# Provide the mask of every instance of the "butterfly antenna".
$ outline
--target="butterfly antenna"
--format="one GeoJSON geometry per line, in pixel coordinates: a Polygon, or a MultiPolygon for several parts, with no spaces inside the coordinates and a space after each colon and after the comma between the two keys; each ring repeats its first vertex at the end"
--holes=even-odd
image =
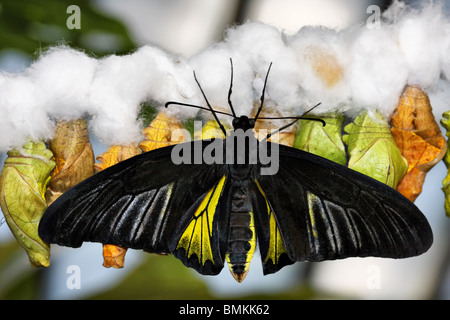
{"type": "Polygon", "coordinates": [[[226,131],[224,127],[218,118],[216,112],[212,107],[209,102],[198,80],[196,76],[195,70],[193,73],[194,74],[194,78],[206,102],[209,109],[209,111],[211,111],[216,121],[224,135],[227,136],[226,131]]]}
{"type": "Polygon", "coordinates": [[[278,133],[283,130],[293,125],[299,120],[305,120],[316,121],[321,122],[324,127],[326,123],[323,119],[305,117],[303,116],[310,112],[321,104],[322,103],[319,103],[313,107],[305,112],[302,116],[296,117],[289,117],[269,118],[260,118],[263,119],[271,120],[278,119],[295,119],[292,122],[275,130],[267,135],[262,141],[264,141],[268,139],[273,135],[278,133]]]}
{"type": "MultiPolygon", "coordinates": [[[[211,109],[200,106],[191,104],[188,104],[179,102],[171,101],[167,101],[165,105],[166,108],[170,106],[171,105],[178,105],[182,106],[191,107],[208,111],[209,113],[211,109]]],[[[233,117],[233,115],[228,113],[215,110],[216,113],[233,117]]]]}
{"type": "MultiPolygon", "coordinates": [[[[309,113],[316,108],[321,105],[321,102],[317,104],[302,114],[301,119],[306,119],[304,118],[302,117],[309,113]]],[[[317,119],[315,120],[319,120],[321,119],[317,119]]],[[[322,119],[321,121],[323,121],[322,119]]]]}
{"type": "Polygon", "coordinates": [[[230,85],[228,93],[228,103],[230,107],[233,117],[236,118],[236,114],[233,107],[231,100],[232,89],[233,83],[233,65],[232,58],[230,58],[231,72],[231,76],[230,85]]]}
{"type": "Polygon", "coordinates": [[[270,64],[267,72],[266,75],[263,88],[262,93],[260,100],[260,105],[257,112],[255,117],[254,120],[255,121],[257,120],[259,115],[262,110],[264,102],[265,94],[266,87],[269,73],[271,69],[272,63],[272,61],[270,64]]]}

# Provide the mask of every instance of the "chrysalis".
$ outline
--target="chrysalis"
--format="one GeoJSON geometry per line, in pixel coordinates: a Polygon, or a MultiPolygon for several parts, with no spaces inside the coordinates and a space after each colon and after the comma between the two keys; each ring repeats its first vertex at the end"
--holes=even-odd
{"type": "Polygon", "coordinates": [[[70,188],[94,174],[94,153],[90,143],[86,121],[82,119],[67,121],[58,121],[56,126],[54,138],[50,141],[49,146],[54,155],[54,159],[56,163],[56,167],[52,174],[48,189],[46,193],[46,199],[49,206],[52,203],[61,195],[70,188]]]}
{"type": "Polygon", "coordinates": [[[446,164],[447,170],[447,174],[442,183],[443,183],[443,189],[445,197],[445,211],[447,216],[450,217],[450,110],[445,112],[444,112],[442,116],[441,123],[444,127],[446,130],[446,135],[448,140],[447,144],[447,149],[446,153],[444,157],[444,163],[446,164]]]}
{"type": "Polygon", "coordinates": [[[179,120],[172,116],[168,116],[165,112],[159,112],[149,125],[149,126],[144,129],[143,132],[145,139],[138,144],[141,150],[145,152],[166,146],[188,141],[187,131],[184,129],[182,124],[179,120]]]}
{"type": "Polygon", "coordinates": [[[47,208],[47,206],[44,196],[47,185],[49,181],[51,172],[55,166],[55,162],[51,160],[53,154],[46,146],[43,142],[28,142],[22,148],[14,149],[9,152],[0,176],[0,204],[7,223],[12,232],[19,243],[27,252],[30,262],[33,266],[44,267],[49,267],[50,247],[38,236],[38,227],[40,219],[47,208]]]}
{"type": "MultiPolygon", "coordinates": [[[[220,128],[214,120],[209,120],[202,126],[201,130],[196,130],[194,133],[194,138],[195,140],[199,140],[217,138],[224,139],[225,137],[220,128]]],[[[226,126],[224,127],[228,129],[226,126]]]]}
{"type": "Polygon", "coordinates": [[[97,156],[98,162],[94,164],[95,169],[97,172],[107,168],[120,162],[124,160],[132,157],[141,153],[141,151],[136,144],[132,144],[128,145],[115,145],[111,146],[103,153],[97,156]]]}
{"type": "Polygon", "coordinates": [[[347,161],[345,146],[342,140],[341,134],[342,130],[342,126],[345,119],[345,115],[338,113],[330,113],[316,118],[326,121],[326,125],[316,121],[300,120],[299,128],[296,134],[294,145],[295,148],[315,154],[333,161],[342,165],[346,165],[347,161]]]}
{"type": "Polygon", "coordinates": [[[408,162],[408,169],[406,174],[397,186],[397,190],[411,201],[414,202],[421,192],[422,188],[427,172],[444,157],[447,148],[445,140],[433,115],[429,99],[426,93],[416,86],[407,86],[402,94],[398,105],[391,118],[392,132],[393,136],[403,155],[408,162]]]}
{"type": "Polygon", "coordinates": [[[347,134],[343,136],[343,141],[347,144],[348,148],[349,158],[348,167],[371,177],[390,186],[390,187],[395,188],[408,169],[408,163],[401,153],[392,136],[388,123],[382,114],[377,111],[364,111],[355,118],[353,122],[345,126],[344,130],[347,134]]]}

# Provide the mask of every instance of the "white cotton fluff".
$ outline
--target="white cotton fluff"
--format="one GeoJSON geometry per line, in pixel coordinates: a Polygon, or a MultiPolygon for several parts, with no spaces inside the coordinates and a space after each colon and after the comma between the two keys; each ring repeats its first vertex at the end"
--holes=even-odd
{"type": "Polygon", "coordinates": [[[396,106],[400,96],[408,79],[408,66],[400,49],[394,37],[392,37],[392,31],[388,29],[367,29],[363,28],[351,46],[350,50],[349,85],[351,92],[353,113],[363,108],[377,108],[387,117],[392,113],[396,106]]]}
{"type": "MultiPolygon", "coordinates": [[[[148,95],[149,99],[156,103],[160,110],[164,109],[167,114],[174,116],[181,120],[195,117],[199,110],[191,108],[182,107],[173,105],[166,109],[164,105],[169,101],[193,104],[198,103],[197,88],[193,75],[193,70],[188,60],[183,57],[175,55],[152,55],[154,63],[153,66],[153,74],[154,78],[152,84],[148,86],[148,95]]],[[[156,48],[145,47],[149,54],[156,48]]]]}
{"type": "Polygon", "coordinates": [[[443,36],[442,42],[441,43],[439,47],[440,60],[440,64],[442,75],[448,80],[450,80],[450,22],[447,21],[442,28],[443,36]]]}
{"type": "MultiPolygon", "coordinates": [[[[26,72],[45,96],[44,110],[55,120],[71,120],[87,115],[92,117],[89,123],[93,133],[105,144],[126,144],[139,141],[142,128],[137,118],[141,107],[141,103],[149,100],[161,107],[169,100],[181,101],[192,98],[195,93],[191,83],[192,73],[187,61],[179,57],[172,56],[155,47],[149,46],[143,46],[132,54],[121,56],[112,55],[101,59],[96,59],[87,55],[83,52],[65,46],[61,46],[48,49],[26,72]]],[[[196,113],[192,110],[178,114],[179,109],[170,109],[171,113],[185,117],[196,113]]]]}
{"type": "Polygon", "coordinates": [[[1,74],[0,79],[0,151],[5,152],[13,148],[20,147],[29,140],[36,141],[50,138],[53,134],[53,124],[47,115],[44,108],[46,100],[42,92],[38,89],[33,81],[28,77],[22,74],[1,74]]]}
{"type": "Polygon", "coordinates": [[[297,114],[301,99],[299,84],[301,75],[294,51],[286,45],[283,34],[279,30],[272,26],[258,22],[250,22],[243,25],[228,30],[226,34],[225,41],[232,49],[232,51],[238,53],[241,57],[245,57],[254,72],[253,89],[253,96],[254,100],[259,102],[264,86],[264,82],[270,63],[273,63],[269,75],[265,92],[265,99],[268,109],[271,104],[275,106],[277,112],[282,116],[292,116],[297,114]]]}
{"type": "MultiPolygon", "coordinates": [[[[220,43],[212,46],[192,57],[189,61],[192,67],[210,105],[216,110],[232,114],[228,101],[228,96],[231,80],[231,58],[233,65],[233,85],[230,99],[234,110],[237,116],[244,115],[250,116],[253,106],[253,89],[252,85],[253,77],[253,70],[246,60],[238,53],[231,51],[229,47],[224,43],[220,43]]],[[[193,83],[197,86],[197,104],[203,107],[207,107],[207,104],[198,86],[193,79],[193,83]]],[[[218,115],[220,120],[231,126],[232,117],[222,115],[218,115]]],[[[212,119],[212,114],[207,111],[201,113],[206,119],[212,119]]]]}
{"type": "Polygon", "coordinates": [[[92,117],[90,124],[93,133],[105,144],[129,144],[140,140],[142,127],[138,120],[138,116],[142,103],[148,100],[156,101],[162,105],[169,100],[192,96],[194,92],[184,81],[185,76],[182,68],[178,67],[172,58],[160,49],[145,45],[132,54],[121,56],[112,55],[99,60],[98,65],[92,85],[89,100],[92,117]]]}
{"type": "Polygon", "coordinates": [[[348,106],[348,102],[350,95],[349,87],[347,83],[348,79],[347,71],[349,62],[348,59],[347,42],[346,35],[338,32],[334,30],[321,27],[304,27],[295,34],[288,38],[288,44],[294,51],[299,67],[300,76],[299,84],[302,89],[303,95],[303,109],[305,110],[321,102],[321,105],[314,111],[320,113],[334,110],[338,107],[342,109],[348,106]],[[341,75],[336,75],[336,79],[331,83],[326,83],[318,74],[312,61],[313,56],[314,58],[323,54],[333,56],[334,61],[341,70],[341,75]]]}
{"type": "Polygon", "coordinates": [[[148,93],[148,86],[152,84],[153,80],[152,69],[144,52],[141,50],[128,55],[120,56],[112,55],[99,60],[97,69],[91,87],[91,92],[89,98],[92,118],[90,122],[90,127],[93,133],[104,143],[108,145],[127,144],[138,141],[140,134],[140,127],[137,119],[140,108],[140,104],[147,99],[148,93]]]}
{"type": "Polygon", "coordinates": [[[83,52],[64,46],[60,46],[51,48],[40,56],[30,67],[26,72],[45,96],[45,108],[49,115],[56,120],[72,120],[82,117],[89,112],[89,96],[93,79],[97,65],[97,59],[91,57],[83,52]]]}
{"type": "Polygon", "coordinates": [[[249,22],[244,24],[227,30],[225,37],[225,41],[232,50],[242,55],[242,57],[246,58],[253,68],[253,69],[258,76],[264,77],[271,62],[273,62],[279,53],[280,49],[284,47],[284,44],[279,30],[272,26],[259,22],[249,22]]]}
{"type": "Polygon", "coordinates": [[[426,90],[433,87],[439,79],[441,72],[440,55],[441,57],[440,46],[445,39],[445,35],[444,31],[445,21],[442,10],[442,5],[431,2],[418,11],[414,10],[402,10],[405,12],[400,18],[397,16],[398,20],[395,24],[395,31],[397,35],[399,44],[404,56],[405,61],[409,69],[408,84],[417,85],[426,90]]]}

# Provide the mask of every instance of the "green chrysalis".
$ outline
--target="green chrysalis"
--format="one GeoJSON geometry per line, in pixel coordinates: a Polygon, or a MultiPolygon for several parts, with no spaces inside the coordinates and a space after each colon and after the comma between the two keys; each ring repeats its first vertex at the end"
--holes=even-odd
{"type": "Polygon", "coordinates": [[[28,142],[22,148],[14,149],[9,152],[0,176],[0,204],[7,223],[12,232],[19,243],[26,251],[33,266],[43,266],[47,267],[49,264],[50,248],[38,235],[38,224],[47,206],[44,196],[47,184],[50,179],[50,174],[55,166],[55,162],[51,159],[53,155],[43,142],[28,142]]]}
{"type": "MultiPolygon", "coordinates": [[[[445,164],[447,168],[447,174],[442,183],[443,183],[443,189],[445,197],[445,211],[447,216],[450,217],[450,144],[448,139],[448,147],[445,155],[443,159],[445,164]]],[[[440,121],[442,125],[446,130],[446,134],[447,138],[450,138],[450,110],[443,113],[441,121],[440,121]]]]}
{"type": "Polygon", "coordinates": [[[348,145],[349,159],[348,167],[382,182],[395,189],[400,181],[406,173],[408,166],[407,160],[402,155],[391,133],[388,122],[380,112],[376,111],[364,111],[355,118],[353,122],[345,126],[344,130],[347,134],[343,136],[343,141],[348,145]]]}
{"type": "Polygon", "coordinates": [[[347,161],[345,146],[341,138],[342,126],[345,119],[345,115],[335,112],[337,113],[330,113],[316,118],[324,120],[326,123],[325,127],[321,123],[316,121],[302,120],[301,121],[295,137],[294,146],[295,148],[315,154],[333,161],[342,165],[346,165],[347,161]]]}

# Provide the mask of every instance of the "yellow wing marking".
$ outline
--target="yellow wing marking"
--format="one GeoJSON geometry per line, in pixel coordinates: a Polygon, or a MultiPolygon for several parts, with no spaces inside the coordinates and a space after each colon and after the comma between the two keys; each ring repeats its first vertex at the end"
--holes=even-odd
{"type": "Polygon", "coordinates": [[[209,191],[192,217],[187,227],[180,238],[176,249],[183,248],[186,250],[186,255],[188,260],[193,254],[196,254],[201,265],[205,264],[207,260],[214,261],[210,240],[212,236],[212,228],[214,216],[218,202],[222,193],[225,180],[225,176],[223,176],[219,182],[209,191]]]}
{"type": "Polygon", "coordinates": [[[269,225],[270,229],[269,242],[269,246],[266,258],[264,263],[266,263],[271,259],[274,264],[278,264],[280,255],[283,253],[286,253],[286,251],[275,217],[271,209],[266,196],[259,184],[257,180],[255,179],[257,185],[261,193],[264,197],[266,202],[268,215],[269,215],[269,225]]]}
{"type": "Polygon", "coordinates": [[[319,237],[318,236],[316,225],[316,222],[314,212],[316,208],[317,210],[317,205],[319,205],[318,198],[317,196],[309,192],[307,192],[307,196],[308,210],[309,215],[311,224],[311,229],[315,238],[319,237]]]}

